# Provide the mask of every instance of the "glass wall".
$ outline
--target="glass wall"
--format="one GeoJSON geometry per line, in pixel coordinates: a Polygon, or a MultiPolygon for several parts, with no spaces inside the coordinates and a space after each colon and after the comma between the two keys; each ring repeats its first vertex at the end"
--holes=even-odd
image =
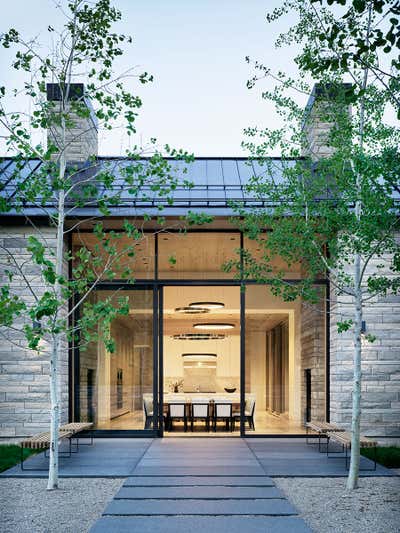
{"type": "Polygon", "coordinates": [[[304,434],[304,423],[307,418],[325,419],[325,310],[324,287],[320,288],[320,301],[316,306],[299,301],[287,303],[273,296],[267,286],[253,286],[246,286],[245,331],[245,376],[246,414],[247,418],[246,431],[261,434],[304,434]]]}
{"type": "Polygon", "coordinates": [[[155,260],[154,253],[155,247],[154,243],[155,237],[153,233],[142,233],[140,239],[129,238],[115,233],[114,237],[109,233],[107,237],[110,242],[100,241],[92,232],[73,233],[72,244],[74,256],[80,248],[84,248],[90,251],[93,259],[101,259],[101,261],[93,261],[92,267],[101,279],[119,279],[124,278],[123,273],[124,269],[128,268],[133,271],[134,277],[138,279],[153,279],[155,276],[155,260]],[[124,251],[129,246],[134,246],[135,252],[134,256],[129,256],[124,251]],[[115,247],[116,254],[111,255],[107,250],[108,246],[115,247]],[[111,275],[104,274],[105,268],[111,275]]]}
{"type": "Polygon", "coordinates": [[[239,256],[237,252],[240,248],[240,234],[225,232],[190,232],[186,233],[161,233],[158,238],[158,270],[160,279],[232,279],[237,271],[223,272],[223,264],[230,260],[238,260],[239,256]]]}
{"type": "Polygon", "coordinates": [[[102,340],[92,342],[80,350],[79,386],[80,398],[79,420],[93,422],[95,429],[145,429],[152,427],[153,393],[153,291],[144,289],[124,291],[110,291],[102,290],[94,291],[93,298],[96,302],[107,298],[128,297],[129,305],[129,314],[115,318],[111,323],[110,334],[115,343],[115,351],[111,353],[107,351],[102,340]]]}

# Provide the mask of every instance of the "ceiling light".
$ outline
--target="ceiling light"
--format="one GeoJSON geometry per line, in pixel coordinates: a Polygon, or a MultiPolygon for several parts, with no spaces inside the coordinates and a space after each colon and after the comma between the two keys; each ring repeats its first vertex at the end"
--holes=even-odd
{"type": "Polygon", "coordinates": [[[185,307],[179,307],[175,308],[175,312],[185,314],[199,314],[208,313],[210,309],[198,307],[191,307],[187,306],[185,307]]]}
{"type": "Polygon", "coordinates": [[[212,360],[217,357],[217,354],[213,353],[182,353],[182,357],[186,359],[187,360],[200,360],[198,359],[205,360],[212,360]]]}
{"type": "Polygon", "coordinates": [[[183,333],[179,334],[175,334],[170,337],[176,340],[216,340],[225,339],[225,335],[221,334],[203,333],[183,333]]]}
{"type": "Polygon", "coordinates": [[[201,307],[209,309],[209,310],[214,309],[218,309],[223,308],[225,307],[224,303],[220,302],[216,302],[207,301],[203,302],[193,302],[189,304],[189,307],[201,307]]]}
{"type": "Polygon", "coordinates": [[[199,323],[192,326],[196,329],[207,330],[209,330],[233,329],[235,324],[227,323],[199,323]]]}

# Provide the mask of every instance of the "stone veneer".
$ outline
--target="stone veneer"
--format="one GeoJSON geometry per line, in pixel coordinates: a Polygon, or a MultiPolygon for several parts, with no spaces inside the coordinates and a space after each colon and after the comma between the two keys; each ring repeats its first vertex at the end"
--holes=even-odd
{"type": "MultiPolygon", "coordinates": [[[[375,335],[376,339],[373,343],[363,342],[362,351],[362,409],[361,422],[362,432],[367,435],[400,437],[400,295],[392,295],[385,297],[377,297],[365,308],[363,318],[366,323],[366,332],[375,335]]],[[[350,427],[352,402],[353,356],[353,331],[338,334],[336,324],[341,314],[349,314],[349,298],[341,295],[338,299],[332,292],[331,337],[331,420],[350,427]]]]}
{"type": "MultiPolygon", "coordinates": [[[[363,345],[362,362],[362,415],[361,420],[362,432],[367,435],[395,436],[400,437],[400,295],[373,299],[364,311],[367,332],[377,336],[375,343],[363,345]]],[[[353,331],[337,334],[337,322],[345,315],[347,319],[350,311],[349,299],[343,296],[337,297],[332,290],[331,295],[330,333],[330,417],[332,421],[350,428],[352,404],[353,355],[353,331]]],[[[332,148],[327,143],[332,123],[326,122],[325,103],[322,99],[324,92],[321,87],[315,86],[306,108],[304,127],[307,145],[304,151],[313,161],[332,155],[332,148]]],[[[318,348],[313,344],[318,342],[316,336],[312,337],[311,346],[306,341],[307,329],[313,330],[313,318],[306,313],[302,320],[303,368],[309,356],[311,365],[317,361],[313,355],[318,348]]],[[[312,366],[314,375],[321,371],[312,366]]]]}
{"type": "MultiPolygon", "coordinates": [[[[71,84],[72,100],[76,94],[81,100],[79,104],[84,108],[89,109],[90,113],[87,118],[78,116],[75,111],[71,109],[70,103],[66,104],[69,122],[71,122],[66,129],[65,136],[65,157],[68,162],[78,162],[83,163],[87,162],[90,157],[98,155],[98,128],[97,119],[90,102],[83,96],[84,92],[84,88],[83,84],[71,84]]],[[[47,141],[56,145],[57,147],[62,148],[62,143],[60,142],[62,131],[58,125],[54,125],[47,130],[47,141]]],[[[59,105],[59,88],[57,84],[47,84],[47,92],[48,100],[52,102],[56,112],[59,105]]],[[[54,157],[58,156],[55,153],[54,157]]]]}
{"type": "MultiPolygon", "coordinates": [[[[30,435],[43,430],[48,430],[50,418],[49,369],[49,352],[46,346],[44,353],[39,354],[27,348],[22,334],[11,330],[3,329],[3,333],[8,336],[9,341],[2,336],[0,343],[0,437],[9,437],[30,435]]],[[[11,252],[19,263],[26,261],[24,273],[28,278],[36,294],[40,296],[45,290],[38,266],[32,264],[30,257],[26,250],[27,238],[31,234],[39,235],[29,226],[3,226],[0,230],[0,243],[11,252]]],[[[61,412],[62,423],[68,420],[68,349],[65,343],[60,364],[61,412]]],[[[32,295],[24,283],[22,276],[16,275],[13,280],[12,287],[28,301],[32,299],[32,295]]],[[[56,247],[55,228],[41,226],[40,231],[51,249],[56,247]]],[[[7,255],[0,250],[0,264],[7,263],[7,255]]],[[[4,265],[0,274],[3,279],[4,265]]],[[[23,324],[24,319],[20,319],[19,325],[23,324]]]]}
{"type": "MultiPolygon", "coordinates": [[[[321,288],[321,300],[315,305],[303,302],[301,312],[301,385],[302,409],[306,409],[306,393],[305,370],[310,368],[311,372],[311,420],[325,420],[326,414],[326,362],[325,329],[325,305],[324,290],[321,288]]],[[[306,414],[302,412],[302,416],[306,414]]]]}

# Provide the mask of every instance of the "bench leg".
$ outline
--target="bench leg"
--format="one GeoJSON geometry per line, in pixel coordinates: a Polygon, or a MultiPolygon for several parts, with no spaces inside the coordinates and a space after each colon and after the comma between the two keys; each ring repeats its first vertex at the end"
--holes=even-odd
{"type": "Polygon", "coordinates": [[[330,451],[329,453],[329,445],[330,439],[327,435],[326,453],[328,458],[333,459],[331,458],[339,459],[343,457],[343,453],[345,452],[345,445],[341,443],[342,449],[343,450],[334,452],[330,451]],[[340,457],[332,457],[332,455],[337,455],[339,454],[342,456],[340,457]]]}
{"type": "Polygon", "coordinates": [[[377,467],[377,449],[375,445],[374,450],[374,467],[372,468],[360,468],[360,471],[375,471],[377,467]]]}
{"type": "MultiPolygon", "coordinates": [[[[59,451],[58,456],[62,458],[68,457],[67,458],[71,457],[72,453],[75,453],[79,450],[72,451],[72,448],[71,441],[73,437],[68,437],[69,444],[68,449],[68,451],[63,452],[59,451]]],[[[47,458],[49,458],[48,449],[47,447],[44,452],[44,456],[47,458]]],[[[60,441],[59,445],[61,443],[60,441]]]]}
{"type": "MultiPolygon", "coordinates": [[[[87,438],[90,438],[90,442],[86,443],[79,442],[79,447],[80,446],[93,446],[94,442],[94,440],[93,431],[91,431],[89,436],[87,438]]],[[[76,437],[78,441],[80,441],[78,440],[86,437],[78,437],[80,436],[76,437]]],[[[145,428],[146,430],[146,427],[145,428]]]]}
{"type": "Polygon", "coordinates": [[[21,445],[21,460],[20,467],[21,465],[21,470],[26,471],[48,471],[48,468],[28,468],[24,466],[24,459],[23,452],[24,448],[21,445]]]}

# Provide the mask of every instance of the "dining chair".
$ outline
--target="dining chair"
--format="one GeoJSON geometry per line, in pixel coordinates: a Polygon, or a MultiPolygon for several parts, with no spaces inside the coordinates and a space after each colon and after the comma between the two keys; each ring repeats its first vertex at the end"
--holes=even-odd
{"type": "Polygon", "coordinates": [[[214,404],[214,416],[213,418],[214,432],[216,432],[217,424],[218,420],[222,420],[225,421],[227,430],[233,431],[232,403],[222,402],[221,404],[219,401],[214,404]]]}
{"type": "Polygon", "coordinates": [[[194,429],[194,420],[205,420],[205,427],[206,431],[210,431],[210,404],[208,400],[195,399],[197,400],[191,404],[191,431],[195,430],[194,429]]]}
{"type": "Polygon", "coordinates": [[[151,428],[153,421],[153,401],[151,400],[143,399],[143,407],[145,419],[144,429],[148,429],[151,428]]]}
{"type": "Polygon", "coordinates": [[[250,399],[246,401],[245,408],[245,418],[249,425],[250,429],[256,430],[255,429],[254,419],[255,405],[255,401],[254,399],[250,399]]]}
{"type": "Polygon", "coordinates": [[[186,403],[184,402],[174,402],[168,404],[168,410],[167,421],[168,431],[171,431],[172,429],[173,420],[183,420],[184,424],[184,431],[187,432],[187,424],[186,403]]]}
{"type": "MultiPolygon", "coordinates": [[[[250,429],[255,430],[254,416],[255,408],[255,401],[254,399],[250,399],[245,401],[245,409],[244,416],[245,422],[247,422],[249,426],[250,429]]],[[[233,431],[235,428],[235,423],[237,420],[240,424],[240,411],[233,413],[233,431]]]]}

